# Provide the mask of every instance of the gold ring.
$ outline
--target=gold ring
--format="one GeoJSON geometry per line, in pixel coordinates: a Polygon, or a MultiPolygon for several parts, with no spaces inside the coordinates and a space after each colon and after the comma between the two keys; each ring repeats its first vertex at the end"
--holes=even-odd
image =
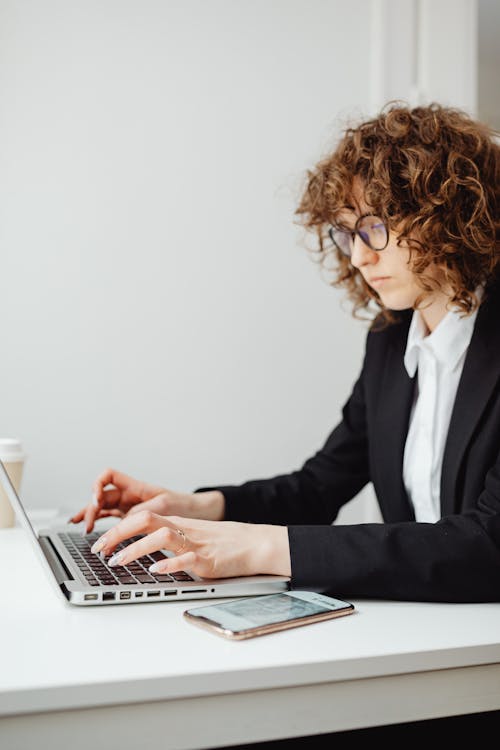
{"type": "Polygon", "coordinates": [[[187,538],[185,534],[181,529],[177,528],[175,530],[177,534],[181,537],[182,541],[182,544],[180,548],[176,551],[175,552],[176,555],[178,555],[185,549],[187,541],[187,538]]]}

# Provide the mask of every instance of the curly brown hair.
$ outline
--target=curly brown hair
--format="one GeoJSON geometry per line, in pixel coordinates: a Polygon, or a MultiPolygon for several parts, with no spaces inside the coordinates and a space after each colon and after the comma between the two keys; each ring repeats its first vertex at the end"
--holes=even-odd
{"type": "Polygon", "coordinates": [[[498,277],[500,268],[499,215],[500,148],[495,131],[458,109],[433,104],[411,108],[399,102],[390,102],[377,117],[346,128],[334,151],[318,162],[314,169],[307,172],[306,183],[296,213],[302,226],[316,234],[319,245],[312,251],[323,267],[334,271],[328,283],[346,289],[356,317],[373,307],[386,324],[394,318],[347,257],[334,247],[328,237],[328,229],[345,207],[353,204],[355,180],[362,182],[365,202],[410,248],[410,267],[423,291],[418,303],[440,283],[424,272],[431,262],[442,269],[445,282],[452,290],[451,304],[467,315],[480,304],[474,290],[498,277]]]}

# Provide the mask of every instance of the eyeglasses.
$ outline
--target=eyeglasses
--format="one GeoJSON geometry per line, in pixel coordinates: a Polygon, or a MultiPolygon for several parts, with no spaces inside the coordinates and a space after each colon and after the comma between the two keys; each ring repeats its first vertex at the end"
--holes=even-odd
{"type": "Polygon", "coordinates": [[[358,218],[354,227],[352,230],[345,229],[335,226],[331,226],[328,231],[330,238],[336,247],[345,255],[350,257],[353,249],[355,236],[358,235],[365,244],[374,251],[380,251],[386,248],[389,240],[389,231],[384,221],[375,215],[367,214],[358,218]]]}

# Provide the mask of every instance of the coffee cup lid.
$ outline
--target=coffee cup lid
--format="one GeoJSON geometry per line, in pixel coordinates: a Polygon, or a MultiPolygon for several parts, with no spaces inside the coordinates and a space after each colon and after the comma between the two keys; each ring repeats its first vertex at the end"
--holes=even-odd
{"type": "Polygon", "coordinates": [[[12,438],[0,438],[0,460],[7,462],[10,461],[20,461],[25,459],[25,455],[23,450],[22,443],[20,440],[12,438]]]}

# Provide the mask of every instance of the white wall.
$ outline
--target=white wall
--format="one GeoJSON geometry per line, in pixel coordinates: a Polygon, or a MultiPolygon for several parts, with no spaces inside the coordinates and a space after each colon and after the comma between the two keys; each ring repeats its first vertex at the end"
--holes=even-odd
{"type": "Polygon", "coordinates": [[[477,113],[478,66],[478,0],[372,0],[371,36],[371,62],[370,66],[372,101],[372,108],[376,109],[391,99],[403,98],[415,105],[436,102],[464,109],[475,117],[477,113]]]}
{"type": "Polygon", "coordinates": [[[333,137],[336,117],[359,108],[369,95],[365,67],[369,28],[357,22],[367,6],[366,0],[346,4],[329,0],[182,0],[177,1],[21,0],[1,3],[0,32],[2,119],[0,129],[2,269],[0,283],[2,333],[1,434],[22,438],[29,455],[23,487],[28,506],[78,505],[86,501],[95,474],[108,464],[157,483],[187,489],[203,483],[236,481],[295,468],[319,447],[336,421],[359,365],[365,328],[340,309],[341,295],[327,286],[307,254],[293,216],[304,170],[313,164],[333,137]],[[352,54],[353,29],[357,28],[356,55],[352,54]]]}
{"type": "Polygon", "coordinates": [[[478,0],[478,67],[479,71],[478,82],[478,109],[480,117],[490,125],[500,131],[500,89],[499,82],[500,60],[500,46],[498,41],[500,33],[500,3],[496,0],[478,0]]]}
{"type": "MultiPolygon", "coordinates": [[[[23,489],[27,506],[62,506],[73,510],[88,501],[90,485],[97,472],[109,465],[178,490],[215,482],[233,482],[293,470],[318,449],[337,420],[360,366],[366,325],[352,320],[341,293],[328,287],[307,254],[293,216],[305,171],[333,144],[343,117],[368,114],[380,93],[410,97],[412,81],[403,81],[396,90],[387,81],[387,62],[403,65],[404,46],[381,45],[372,25],[392,6],[388,0],[125,0],[0,0],[0,201],[2,360],[0,379],[0,434],[22,439],[29,454],[23,489]]],[[[456,76],[458,51],[444,62],[448,77],[456,76]]],[[[415,0],[396,4],[407,15],[415,12],[415,0]]]]}

